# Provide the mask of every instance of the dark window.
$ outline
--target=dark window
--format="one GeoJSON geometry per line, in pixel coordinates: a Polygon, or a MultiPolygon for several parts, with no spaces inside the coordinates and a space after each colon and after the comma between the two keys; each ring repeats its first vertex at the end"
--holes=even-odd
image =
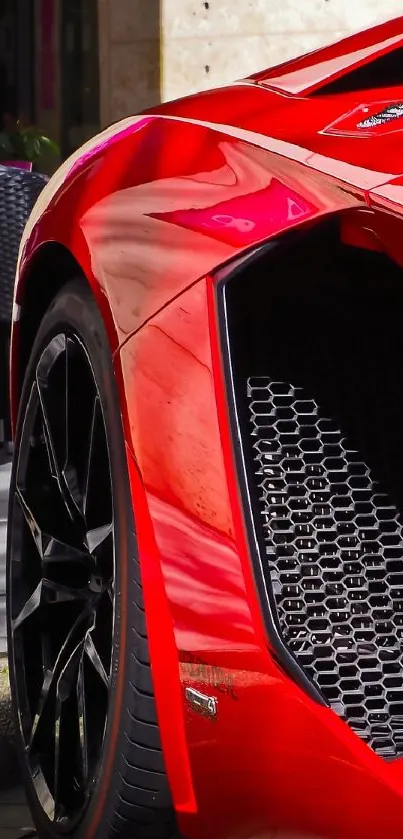
{"type": "Polygon", "coordinates": [[[33,118],[34,81],[33,62],[33,6],[31,0],[0,0],[0,114],[2,119],[5,112],[14,116],[21,116],[28,121],[33,118]]]}
{"type": "Polygon", "coordinates": [[[399,86],[403,86],[403,48],[399,48],[379,57],[356,69],[351,70],[339,78],[327,84],[325,84],[311,94],[311,96],[315,96],[362,91],[375,88],[383,88],[399,86]]]}
{"type": "Polygon", "coordinates": [[[63,158],[67,156],[98,131],[100,124],[99,101],[99,68],[97,0],[61,0],[61,94],[62,110],[61,141],[63,158]]]}

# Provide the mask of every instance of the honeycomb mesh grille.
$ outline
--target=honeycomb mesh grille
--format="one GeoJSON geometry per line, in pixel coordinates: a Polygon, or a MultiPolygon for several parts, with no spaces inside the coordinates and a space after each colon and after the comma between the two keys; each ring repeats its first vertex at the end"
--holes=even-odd
{"type": "Polygon", "coordinates": [[[376,752],[387,759],[403,755],[403,555],[402,522],[400,512],[378,483],[359,451],[350,445],[339,424],[326,415],[304,389],[265,377],[248,379],[247,390],[254,479],[253,483],[257,491],[258,534],[267,559],[264,572],[270,577],[282,637],[308,676],[316,684],[335,712],[376,752]]]}

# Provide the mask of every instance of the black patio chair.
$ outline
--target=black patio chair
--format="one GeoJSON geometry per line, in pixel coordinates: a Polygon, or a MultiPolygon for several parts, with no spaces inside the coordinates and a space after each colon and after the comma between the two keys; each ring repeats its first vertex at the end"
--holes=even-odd
{"type": "Polygon", "coordinates": [[[20,243],[24,228],[32,209],[48,178],[42,174],[0,165],[0,447],[11,439],[9,412],[8,379],[9,349],[11,325],[14,281],[20,243]]]}

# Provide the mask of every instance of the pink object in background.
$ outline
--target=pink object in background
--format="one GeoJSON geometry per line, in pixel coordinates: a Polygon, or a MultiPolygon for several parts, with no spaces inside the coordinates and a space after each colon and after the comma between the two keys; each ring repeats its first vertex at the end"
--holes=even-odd
{"type": "Polygon", "coordinates": [[[32,171],[33,166],[32,162],[28,161],[17,161],[11,160],[9,161],[1,161],[2,166],[10,167],[22,169],[28,171],[32,171]]]}

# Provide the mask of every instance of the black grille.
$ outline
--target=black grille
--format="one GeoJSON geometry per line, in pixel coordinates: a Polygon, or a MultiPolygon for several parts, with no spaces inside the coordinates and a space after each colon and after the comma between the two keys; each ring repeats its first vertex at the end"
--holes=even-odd
{"type": "Polygon", "coordinates": [[[304,388],[261,376],[248,380],[247,387],[254,478],[261,543],[266,557],[282,636],[297,660],[334,709],[364,741],[382,756],[390,758],[403,754],[403,557],[402,518],[398,509],[375,478],[361,453],[350,444],[339,423],[328,416],[304,388]]]}

